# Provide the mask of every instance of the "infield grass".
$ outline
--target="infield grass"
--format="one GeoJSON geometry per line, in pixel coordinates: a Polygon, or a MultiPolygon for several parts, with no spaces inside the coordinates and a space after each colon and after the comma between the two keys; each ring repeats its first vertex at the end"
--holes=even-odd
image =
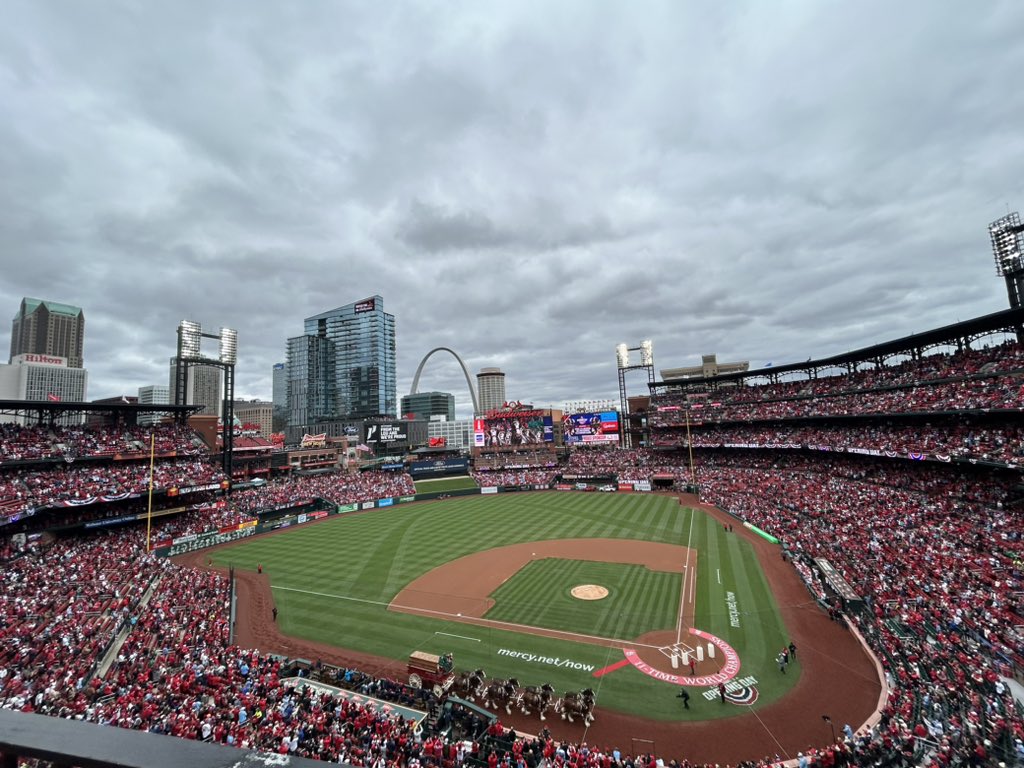
{"type": "Polygon", "coordinates": [[[496,604],[485,614],[485,618],[531,626],[536,626],[626,640],[655,629],[674,629],[676,621],[681,581],[679,574],[652,571],[643,566],[612,563],[547,558],[529,563],[491,595],[496,604]],[[597,600],[580,600],[571,595],[572,588],[583,584],[604,585],[611,590],[607,597],[597,600]]]}
{"type": "MultiPolygon", "coordinates": [[[[675,686],[653,679],[630,665],[595,679],[593,672],[624,659],[622,649],[549,638],[455,621],[387,611],[389,601],[415,578],[458,557],[491,548],[533,541],[578,538],[638,539],[689,546],[697,551],[696,627],[724,639],[741,655],[740,677],[755,676],[760,694],[755,709],[772,702],[799,680],[799,661],[781,676],[774,663],[775,653],[789,640],[771,592],[750,543],[703,512],[681,507],[675,498],[649,494],[603,494],[568,492],[535,492],[462,497],[337,516],[309,525],[259,537],[211,553],[216,564],[254,570],[259,563],[271,581],[281,630],[287,634],[395,659],[392,674],[402,680],[410,651],[454,652],[457,669],[482,668],[491,677],[517,676],[524,684],[551,683],[559,691],[591,687],[598,691],[598,706],[665,720],[696,720],[742,714],[745,708],[704,701],[701,689],[693,689],[690,711],[680,709],[675,686]]],[[[572,630],[589,634],[596,625],[611,635],[633,638],[665,619],[644,617],[639,627],[617,622],[615,604],[598,600],[610,615],[588,615],[572,630]]],[[[523,592],[497,607],[504,612],[553,600],[548,580],[533,601],[523,592]]],[[[667,614],[674,616],[679,604],[679,590],[659,586],[667,614]]],[[[518,592],[532,568],[507,581],[518,592]]],[[[535,611],[529,621],[559,621],[557,607],[550,620],[535,611]]]]}

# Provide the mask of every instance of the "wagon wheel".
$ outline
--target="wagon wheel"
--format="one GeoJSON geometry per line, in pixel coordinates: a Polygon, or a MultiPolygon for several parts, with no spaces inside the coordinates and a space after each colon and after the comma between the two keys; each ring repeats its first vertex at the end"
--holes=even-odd
{"type": "Polygon", "coordinates": [[[410,687],[417,688],[422,688],[423,684],[422,678],[417,673],[412,673],[409,677],[408,683],[410,687]]]}

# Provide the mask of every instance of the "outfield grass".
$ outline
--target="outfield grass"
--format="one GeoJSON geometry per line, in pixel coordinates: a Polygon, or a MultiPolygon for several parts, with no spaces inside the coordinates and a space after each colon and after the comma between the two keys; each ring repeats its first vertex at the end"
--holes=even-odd
{"type": "MultiPolygon", "coordinates": [[[[652,679],[630,666],[595,679],[592,672],[623,659],[621,650],[387,611],[386,606],[399,591],[418,576],[453,559],[490,548],[532,541],[571,538],[615,538],[667,542],[691,547],[699,552],[696,598],[696,627],[722,638],[741,654],[741,676],[755,675],[760,693],[755,709],[771,702],[799,680],[799,662],[783,677],[774,665],[775,653],[789,640],[771,593],[749,543],[702,512],[681,507],[674,498],[645,494],[604,494],[549,492],[474,496],[396,506],[367,513],[341,515],[314,524],[248,540],[212,553],[216,563],[254,570],[259,563],[271,579],[280,627],[285,633],[395,659],[394,675],[401,676],[410,651],[454,652],[458,669],[482,667],[490,676],[516,676],[526,684],[552,683],[558,691],[591,687],[599,691],[599,705],[652,718],[695,720],[741,714],[742,708],[711,702],[705,707],[697,689],[689,711],[679,709],[674,686],[652,679]],[[731,623],[728,600],[731,592],[737,611],[731,623]]],[[[679,596],[666,590],[667,611],[675,614],[679,596]]],[[[634,636],[648,627],[619,627],[624,637],[634,636]]],[[[519,597],[500,610],[510,610],[524,601],[519,597]]],[[[587,632],[589,625],[572,629],[587,632]]]]}
{"type": "Polygon", "coordinates": [[[471,476],[464,476],[460,477],[450,477],[415,481],[416,494],[427,493],[442,493],[455,490],[474,489],[478,487],[476,482],[471,476]]]}

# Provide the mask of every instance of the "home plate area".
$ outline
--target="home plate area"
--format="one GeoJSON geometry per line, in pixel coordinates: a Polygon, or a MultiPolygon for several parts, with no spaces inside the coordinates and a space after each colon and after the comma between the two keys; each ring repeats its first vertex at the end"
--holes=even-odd
{"type": "Polygon", "coordinates": [[[712,674],[702,675],[667,672],[643,660],[635,648],[623,648],[625,660],[595,673],[599,677],[628,663],[648,676],[675,685],[707,688],[703,695],[709,700],[723,696],[720,686],[724,687],[724,700],[740,705],[750,705],[757,699],[756,680],[753,676],[737,677],[740,670],[740,659],[738,653],[722,639],[697,629],[689,628],[690,641],[697,640],[692,645],[679,638],[674,642],[656,647],[662,659],[667,659],[673,670],[688,670],[700,663],[705,665],[709,662],[722,665],[712,674]]]}

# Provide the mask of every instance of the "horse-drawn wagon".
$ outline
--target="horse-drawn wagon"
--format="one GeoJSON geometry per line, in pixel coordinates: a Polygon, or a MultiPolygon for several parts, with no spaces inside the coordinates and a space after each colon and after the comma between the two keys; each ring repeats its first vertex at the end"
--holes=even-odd
{"type": "Polygon", "coordinates": [[[452,654],[437,655],[419,651],[415,651],[410,654],[407,666],[409,686],[417,688],[431,688],[437,697],[443,695],[451,686],[455,678],[453,671],[454,666],[452,654]]]}

